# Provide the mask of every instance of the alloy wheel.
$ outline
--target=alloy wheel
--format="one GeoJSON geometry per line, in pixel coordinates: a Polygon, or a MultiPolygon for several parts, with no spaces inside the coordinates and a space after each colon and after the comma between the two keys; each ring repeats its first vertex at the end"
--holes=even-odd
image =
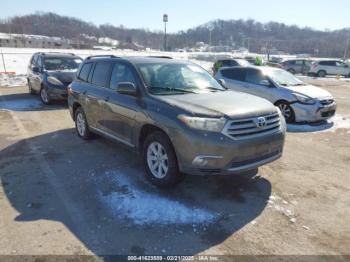
{"type": "Polygon", "coordinates": [[[153,176],[159,179],[160,179],[164,178],[167,174],[169,167],[168,155],[165,149],[160,143],[156,142],[152,142],[149,146],[147,150],[147,163],[150,170],[153,176]]]}
{"type": "Polygon", "coordinates": [[[86,128],[86,124],[85,119],[82,113],[79,112],[77,115],[76,120],[76,124],[79,135],[83,137],[85,134],[86,128]]]}
{"type": "Polygon", "coordinates": [[[45,88],[42,88],[40,92],[40,94],[41,98],[44,103],[48,104],[49,102],[48,96],[46,91],[45,88]]]}
{"type": "Polygon", "coordinates": [[[290,119],[290,118],[292,114],[292,110],[289,105],[285,104],[279,104],[279,106],[278,106],[282,113],[282,114],[286,120],[290,119]]]}

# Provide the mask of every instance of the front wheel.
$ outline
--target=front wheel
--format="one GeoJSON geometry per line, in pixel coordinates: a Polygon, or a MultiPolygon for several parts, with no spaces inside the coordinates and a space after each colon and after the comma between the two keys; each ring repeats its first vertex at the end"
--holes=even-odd
{"type": "Polygon", "coordinates": [[[146,171],[146,176],[149,181],[155,185],[159,187],[166,188],[173,186],[181,181],[183,177],[183,175],[179,173],[176,155],[172,145],[168,137],[164,133],[157,131],[150,134],[145,140],[143,147],[142,157],[146,171]]]}
{"type": "Polygon", "coordinates": [[[287,123],[293,123],[295,120],[295,115],[293,110],[289,103],[285,102],[280,102],[276,105],[281,111],[281,112],[285,119],[287,123]]]}
{"type": "Polygon", "coordinates": [[[43,86],[40,91],[40,97],[42,102],[46,105],[52,104],[51,103],[51,101],[48,95],[47,91],[43,86]]]}

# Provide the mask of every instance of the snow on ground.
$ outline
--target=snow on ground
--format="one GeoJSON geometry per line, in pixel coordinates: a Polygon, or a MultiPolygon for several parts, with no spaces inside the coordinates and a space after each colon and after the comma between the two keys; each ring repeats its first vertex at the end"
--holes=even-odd
{"type": "Polygon", "coordinates": [[[311,124],[288,124],[287,128],[288,132],[333,132],[337,130],[338,129],[350,129],[350,117],[340,116],[342,115],[337,115],[327,121],[319,123],[311,124]]]}
{"type": "Polygon", "coordinates": [[[150,225],[154,224],[161,225],[177,224],[184,225],[206,225],[214,222],[217,218],[217,214],[201,208],[191,207],[172,199],[160,196],[157,194],[150,193],[145,191],[140,188],[122,173],[118,171],[108,171],[103,175],[108,178],[113,185],[117,190],[108,194],[104,194],[100,193],[100,199],[111,211],[116,216],[120,218],[126,218],[132,220],[135,225],[150,225]]]}
{"type": "Polygon", "coordinates": [[[0,111],[9,111],[7,110],[16,111],[25,111],[29,110],[38,109],[42,107],[43,106],[42,102],[38,99],[34,97],[30,98],[24,98],[12,100],[8,100],[4,101],[0,100],[0,111]]]}
{"type": "Polygon", "coordinates": [[[10,87],[23,86],[27,84],[26,76],[24,75],[20,75],[4,74],[0,74],[0,87],[10,87]]]}
{"type": "Polygon", "coordinates": [[[350,82],[350,78],[342,77],[338,78],[335,76],[328,76],[323,78],[317,77],[307,76],[301,75],[297,75],[297,77],[304,81],[316,80],[329,81],[339,81],[350,82]]]}

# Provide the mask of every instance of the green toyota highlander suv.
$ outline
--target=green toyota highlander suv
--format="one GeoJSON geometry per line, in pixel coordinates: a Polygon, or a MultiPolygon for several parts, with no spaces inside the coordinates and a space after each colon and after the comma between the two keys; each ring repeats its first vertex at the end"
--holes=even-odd
{"type": "Polygon", "coordinates": [[[248,94],[226,90],[223,82],[215,80],[207,71],[190,62],[166,58],[136,57],[95,56],[86,58],[77,73],[76,78],[68,88],[68,102],[71,115],[75,122],[77,133],[82,139],[88,139],[93,132],[129,146],[142,156],[147,178],[153,183],[161,187],[171,186],[180,181],[184,174],[203,175],[226,175],[239,173],[251,170],[280,158],[282,153],[286,128],[285,120],[278,109],[266,100],[248,94]]]}

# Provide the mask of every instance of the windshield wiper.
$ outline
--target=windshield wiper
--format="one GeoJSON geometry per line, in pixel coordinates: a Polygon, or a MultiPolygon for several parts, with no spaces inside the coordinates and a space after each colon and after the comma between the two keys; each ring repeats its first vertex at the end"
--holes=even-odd
{"type": "Polygon", "coordinates": [[[195,94],[197,93],[192,90],[179,88],[162,87],[156,87],[152,86],[148,88],[153,89],[165,90],[178,92],[185,93],[191,93],[195,94]]]}
{"type": "Polygon", "coordinates": [[[224,91],[228,90],[225,88],[221,89],[210,86],[209,86],[205,88],[211,90],[216,91],[224,91]]]}

